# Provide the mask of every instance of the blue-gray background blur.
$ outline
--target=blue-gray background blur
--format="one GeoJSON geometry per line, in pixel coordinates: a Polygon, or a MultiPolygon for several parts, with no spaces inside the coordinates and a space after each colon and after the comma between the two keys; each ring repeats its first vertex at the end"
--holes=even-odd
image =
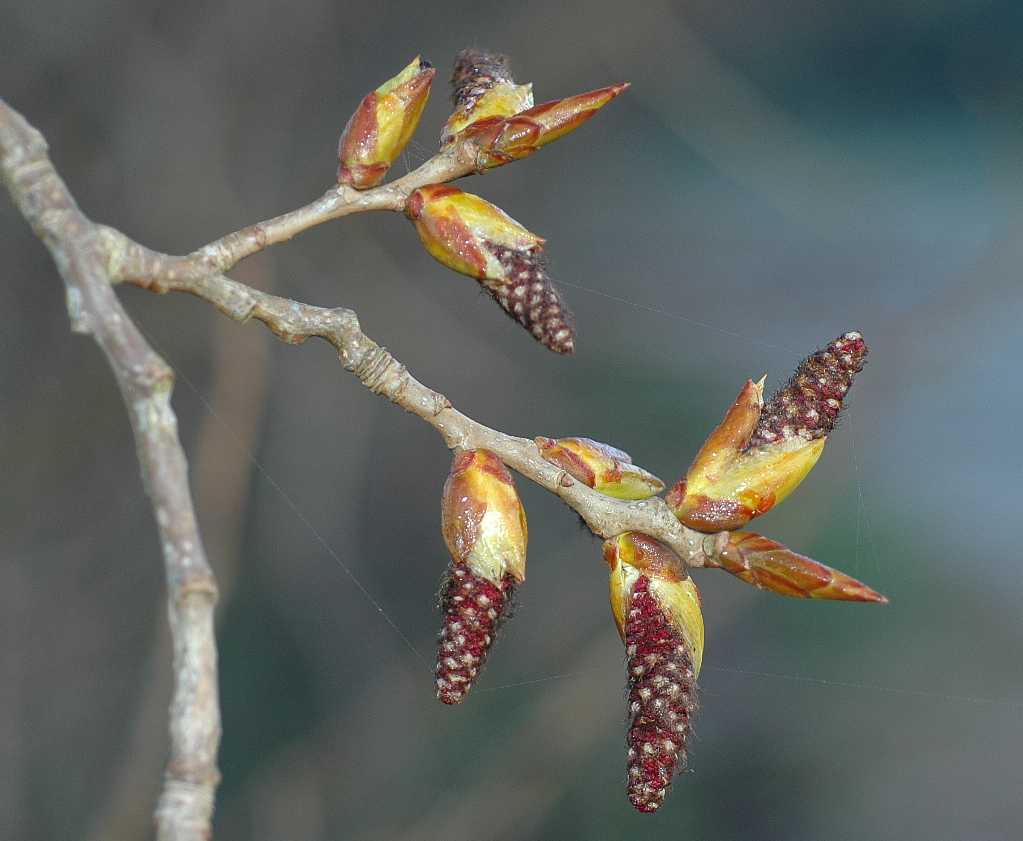
{"type": "MultiPolygon", "coordinates": [[[[583,129],[533,158],[466,182],[543,236],[579,324],[578,355],[558,359],[535,344],[467,280],[430,261],[402,217],[364,215],[321,227],[239,266],[238,279],[313,303],[355,307],[366,330],[471,415],[515,434],[589,435],[628,449],[639,462],[673,482],[748,375],[782,382],[801,356],[848,328],[863,330],[873,354],[821,463],[794,497],[759,523],[760,530],[889,594],[890,607],[801,602],[757,592],[722,573],[701,573],[708,639],[693,763],[657,816],[637,815],[624,798],[624,672],[598,545],[552,497],[520,481],[531,525],[530,569],[519,607],[473,696],[460,709],[441,708],[430,690],[436,587],[445,562],[437,504],[449,457],[431,428],[365,392],[322,343],[286,348],[260,327],[233,325],[193,298],[121,291],[128,308],[180,374],[175,399],[207,545],[224,590],[219,615],[224,731],[216,837],[233,841],[347,839],[1012,839],[1022,834],[1023,672],[1020,663],[1020,319],[1023,314],[1023,6],[982,0],[580,3],[74,2],[7,5],[0,34],[0,93],[47,134],[55,161],[86,212],[165,252],[183,253],[220,234],[305,203],[332,183],[336,136],[360,97],[420,52],[443,68],[406,168],[427,158],[447,112],[446,70],[457,48],[478,44],[510,52],[520,80],[534,80],[538,102],[628,78],[634,87],[583,129]]],[[[4,198],[0,203],[3,262],[0,382],[0,631],[0,822],[8,839],[146,838],[164,756],[168,660],[161,562],[122,404],[95,345],[69,333],[60,283],[48,256],[4,198]]]]}

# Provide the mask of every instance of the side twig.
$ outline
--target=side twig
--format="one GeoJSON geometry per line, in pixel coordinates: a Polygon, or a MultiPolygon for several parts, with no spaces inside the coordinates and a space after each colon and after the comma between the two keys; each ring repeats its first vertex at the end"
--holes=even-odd
{"type": "Polygon", "coordinates": [[[216,761],[221,731],[213,616],[218,591],[200,538],[187,478],[187,463],[178,437],[176,419],[170,405],[173,371],[149,346],[112,291],[107,272],[108,261],[98,228],[82,214],[48,158],[44,138],[0,99],[0,176],[22,214],[49,249],[66,285],[68,310],[73,332],[92,335],[110,363],[129,413],[145,487],[152,501],[163,552],[168,588],[168,607],[174,650],[174,687],[170,710],[170,753],[156,818],[160,841],[196,841],[209,838],[215,791],[219,778],[216,761]]]}
{"type": "Polygon", "coordinates": [[[593,533],[606,539],[627,531],[641,531],[671,546],[690,568],[704,566],[717,538],[684,527],[659,497],[636,501],[622,501],[597,493],[542,457],[533,440],[511,436],[483,425],[453,408],[447,398],[416,380],[402,363],[362,332],[356,313],[348,309],[319,307],[264,293],[217,273],[197,277],[181,276],[174,258],[148,250],[109,228],[104,231],[116,270],[111,277],[161,294],[169,291],[188,292],[216,306],[224,314],[236,321],[260,320],[283,342],[295,345],[315,336],[333,344],[345,369],[355,374],[368,389],[385,397],[434,426],[450,449],[489,449],[520,474],[560,497],[583,518],[593,533]]]}
{"type": "MultiPolygon", "coordinates": [[[[448,146],[404,177],[375,188],[361,191],[342,183],[330,188],[318,199],[302,207],[265,221],[255,223],[211,242],[186,256],[161,256],[161,273],[168,278],[198,279],[214,272],[227,272],[245,258],[259,252],[272,245],[286,241],[309,229],[341,217],[369,211],[403,212],[408,196],[415,190],[426,185],[448,182],[476,172],[477,149],[470,140],[448,146]]],[[[142,258],[148,251],[135,251],[130,265],[135,274],[133,279],[139,279],[150,273],[150,268],[142,258]]],[[[123,239],[121,245],[135,245],[123,239]]]]}

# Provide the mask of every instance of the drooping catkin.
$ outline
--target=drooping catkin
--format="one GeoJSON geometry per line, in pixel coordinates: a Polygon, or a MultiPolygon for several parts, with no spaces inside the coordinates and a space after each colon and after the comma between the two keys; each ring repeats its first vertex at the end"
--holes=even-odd
{"type": "Polygon", "coordinates": [[[485,662],[498,629],[507,612],[515,583],[512,575],[505,575],[499,586],[476,574],[464,563],[451,563],[441,593],[442,626],[438,640],[436,675],[436,690],[439,701],[450,705],[459,703],[466,697],[485,662]]]}
{"type": "Polygon", "coordinates": [[[627,736],[628,752],[628,797],[634,807],[641,812],[654,812],[662,804],[675,772],[685,766],[692,719],[697,707],[697,688],[692,656],[681,634],[672,624],[650,589],[650,579],[641,575],[633,587],[625,628],[629,689],[630,723],[627,736]]]}

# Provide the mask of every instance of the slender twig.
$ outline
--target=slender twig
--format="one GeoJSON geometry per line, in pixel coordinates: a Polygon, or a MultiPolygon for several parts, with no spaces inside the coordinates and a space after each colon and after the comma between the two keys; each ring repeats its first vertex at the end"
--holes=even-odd
{"type": "Polygon", "coordinates": [[[491,449],[510,467],[561,498],[582,517],[594,534],[607,538],[629,531],[641,531],[671,546],[692,567],[705,566],[707,552],[712,550],[714,539],[682,526],[659,497],[636,501],[620,501],[594,491],[542,458],[533,440],[511,436],[485,426],[454,409],[446,397],[417,381],[402,363],[362,332],[356,314],[347,308],[323,308],[264,293],[215,272],[201,277],[181,276],[173,258],[144,248],[108,228],[105,235],[118,271],[114,277],[160,294],[169,291],[188,292],[210,303],[235,321],[259,320],[285,343],[297,344],[316,336],[334,345],[345,369],[355,374],[371,391],[382,395],[436,427],[449,448],[491,449]]]}
{"type": "Polygon", "coordinates": [[[187,478],[187,463],[177,435],[177,422],[170,405],[173,371],[149,346],[112,291],[107,271],[108,259],[97,227],[82,214],[48,158],[44,138],[0,99],[0,175],[18,208],[50,251],[66,285],[68,311],[73,332],[91,334],[102,349],[114,373],[129,412],[146,491],[151,498],[162,545],[168,588],[168,606],[174,653],[174,688],[170,711],[170,753],[156,819],[160,841],[196,841],[209,838],[215,790],[219,779],[216,760],[221,731],[213,616],[218,591],[200,539],[187,478]]]}
{"type": "MultiPolygon", "coordinates": [[[[409,195],[418,187],[451,181],[476,171],[477,149],[471,141],[463,141],[449,146],[404,177],[372,189],[360,191],[343,184],[331,187],[318,199],[302,207],[270,219],[253,224],[215,240],[186,256],[168,257],[162,255],[162,272],[171,277],[199,278],[214,272],[227,272],[241,260],[275,244],[289,240],[301,232],[341,217],[368,211],[403,211],[409,195]]],[[[136,259],[130,264],[140,277],[148,272],[147,264],[136,259]]]]}

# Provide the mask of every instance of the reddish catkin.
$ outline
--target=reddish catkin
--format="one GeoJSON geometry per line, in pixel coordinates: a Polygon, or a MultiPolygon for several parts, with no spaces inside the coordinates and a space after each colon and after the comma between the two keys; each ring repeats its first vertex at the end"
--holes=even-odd
{"type": "Polygon", "coordinates": [[[451,79],[453,105],[457,108],[470,111],[481,96],[498,83],[513,84],[507,56],[475,49],[465,49],[457,54],[451,79]]]}
{"type": "Polygon", "coordinates": [[[628,752],[628,797],[634,807],[641,812],[655,812],[663,802],[674,773],[685,765],[687,742],[691,732],[691,720],[696,711],[697,690],[691,654],[681,636],[671,625],[664,611],[649,588],[649,578],[640,576],[633,587],[625,628],[629,688],[630,724],[627,736],[628,752]]]}
{"type": "Polygon", "coordinates": [[[749,446],[756,447],[797,436],[809,440],[827,436],[834,427],[844,399],[856,375],[863,367],[868,349],[860,333],[853,331],[844,334],[808,357],[800,364],[792,378],[770,398],[764,406],[749,446]]]}
{"type": "Polygon", "coordinates": [[[541,344],[559,354],[571,354],[574,349],[575,330],[573,317],[564,305],[546,270],[542,253],[538,249],[522,250],[488,243],[488,247],[504,269],[504,276],[499,280],[489,279],[482,281],[503,310],[531,333],[541,344]]]}
{"type": "Polygon", "coordinates": [[[515,582],[510,574],[504,575],[500,587],[475,574],[463,563],[451,563],[441,593],[441,607],[443,622],[438,641],[436,675],[437,698],[442,702],[450,705],[459,703],[465,698],[485,662],[498,628],[507,613],[515,582]]]}

